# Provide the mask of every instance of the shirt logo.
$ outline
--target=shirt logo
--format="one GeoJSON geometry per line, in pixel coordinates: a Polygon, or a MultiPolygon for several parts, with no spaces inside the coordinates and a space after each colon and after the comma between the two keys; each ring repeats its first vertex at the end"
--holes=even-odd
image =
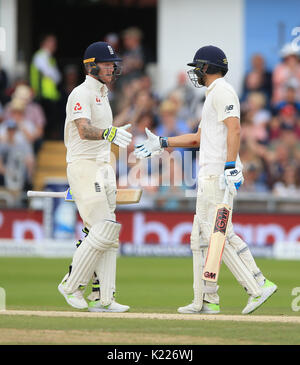
{"type": "Polygon", "coordinates": [[[101,104],[101,100],[97,95],[96,97],[96,103],[97,105],[101,104]]]}
{"type": "Polygon", "coordinates": [[[82,108],[79,102],[77,102],[74,108],[74,111],[80,111],[82,108]]]}
{"type": "Polygon", "coordinates": [[[235,106],[231,105],[227,105],[225,108],[225,112],[228,113],[233,110],[233,107],[235,106]]]}

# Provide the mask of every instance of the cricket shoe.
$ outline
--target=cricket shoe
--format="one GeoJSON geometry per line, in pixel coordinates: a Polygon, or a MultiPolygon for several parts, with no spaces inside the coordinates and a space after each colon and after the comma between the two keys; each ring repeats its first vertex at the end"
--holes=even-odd
{"type": "Polygon", "coordinates": [[[79,288],[72,293],[70,294],[65,292],[64,288],[66,284],[66,283],[65,279],[58,285],[58,289],[61,294],[62,294],[69,305],[77,309],[84,309],[88,307],[88,305],[86,301],[83,296],[83,295],[85,288],[84,286],[79,286],[79,288]]]}
{"type": "Polygon", "coordinates": [[[243,309],[242,314],[247,314],[251,313],[261,306],[262,304],[276,292],[277,288],[275,284],[270,281],[266,279],[264,284],[262,287],[262,292],[261,296],[256,297],[250,296],[248,300],[248,302],[245,308],[243,309]]]}
{"type": "Polygon", "coordinates": [[[101,305],[99,300],[95,301],[91,301],[88,306],[88,311],[93,312],[112,312],[119,313],[128,311],[130,308],[130,307],[126,305],[122,305],[116,302],[117,301],[112,301],[112,303],[106,306],[101,305]]]}
{"type": "Polygon", "coordinates": [[[200,311],[197,307],[196,307],[194,303],[192,303],[188,305],[183,307],[179,307],[178,310],[179,313],[188,314],[216,314],[220,313],[220,305],[218,304],[206,302],[203,302],[203,306],[202,307],[200,311]]]}

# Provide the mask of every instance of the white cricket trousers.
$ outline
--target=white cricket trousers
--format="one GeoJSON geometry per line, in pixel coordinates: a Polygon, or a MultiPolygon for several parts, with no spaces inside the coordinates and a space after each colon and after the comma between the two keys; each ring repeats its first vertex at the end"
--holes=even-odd
{"type": "Polygon", "coordinates": [[[92,225],[104,219],[108,219],[115,220],[116,196],[116,180],[115,173],[112,167],[109,163],[99,162],[87,159],[85,160],[78,160],[67,165],[67,176],[71,191],[76,203],[80,215],[85,225],[89,230],[92,225]]]}
{"type": "MultiPolygon", "coordinates": [[[[90,231],[89,237],[91,233],[91,227],[97,226],[102,220],[115,221],[116,195],[117,190],[115,173],[110,163],[98,162],[94,160],[87,159],[85,160],[78,160],[67,165],[67,176],[71,191],[73,195],[80,215],[85,225],[90,231]]],[[[116,261],[119,244],[119,237],[118,235],[113,238],[113,242],[109,248],[102,252],[92,269],[96,272],[100,282],[101,290],[101,305],[109,305],[113,299],[113,293],[115,292],[116,268],[116,261]]],[[[73,258],[72,267],[78,266],[78,262],[83,261],[82,257],[86,254],[84,248],[86,244],[86,238],[76,251],[73,258]]],[[[86,274],[79,278],[81,284],[86,285],[90,277],[86,274]]],[[[101,232],[95,239],[100,240],[103,238],[101,232]]],[[[88,272],[88,266],[85,271],[88,272]]],[[[72,287],[75,287],[76,281],[72,287]]]]}
{"type": "MultiPolygon", "coordinates": [[[[223,261],[239,282],[246,290],[249,295],[257,296],[261,294],[261,283],[263,283],[264,278],[261,272],[257,266],[247,245],[239,236],[235,234],[231,218],[229,219],[228,226],[227,237],[223,253],[223,261]]],[[[201,251],[203,266],[205,261],[208,247],[212,231],[212,226],[214,222],[216,205],[222,202],[224,195],[224,191],[219,188],[219,176],[214,176],[199,177],[198,182],[198,189],[196,207],[196,215],[198,220],[200,233],[199,242],[191,242],[192,251],[201,251]]],[[[211,302],[219,303],[219,299],[217,293],[217,284],[204,281],[204,287],[205,299],[211,302]]],[[[233,196],[230,197],[229,205],[233,208],[233,196]]]]}

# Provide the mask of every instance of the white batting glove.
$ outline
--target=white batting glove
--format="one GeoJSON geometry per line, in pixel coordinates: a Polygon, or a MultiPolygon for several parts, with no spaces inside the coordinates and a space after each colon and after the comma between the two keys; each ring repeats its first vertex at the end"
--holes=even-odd
{"type": "Polygon", "coordinates": [[[103,139],[115,144],[119,146],[124,148],[128,146],[132,141],[132,135],[131,133],[126,131],[126,129],[130,128],[132,124],[127,124],[127,125],[120,127],[116,127],[112,126],[104,130],[102,137],[103,139]]]}
{"type": "Polygon", "coordinates": [[[237,193],[237,191],[240,187],[243,184],[244,180],[243,174],[241,169],[237,167],[235,167],[235,162],[228,162],[225,164],[224,177],[225,183],[228,187],[230,192],[234,197],[237,193]]]}
{"type": "MultiPolygon", "coordinates": [[[[140,159],[145,158],[149,158],[155,155],[157,155],[163,152],[164,148],[162,147],[161,140],[162,138],[158,136],[153,133],[147,128],[145,128],[145,131],[148,137],[143,144],[137,145],[135,147],[134,153],[135,157],[140,159]]],[[[166,148],[167,146],[167,141],[166,143],[166,148]]],[[[166,139],[163,140],[166,141],[166,139]]]]}

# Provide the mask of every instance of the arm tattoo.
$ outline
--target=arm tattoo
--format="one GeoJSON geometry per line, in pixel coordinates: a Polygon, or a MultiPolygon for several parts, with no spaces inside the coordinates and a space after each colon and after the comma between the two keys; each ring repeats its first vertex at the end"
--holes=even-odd
{"type": "Polygon", "coordinates": [[[78,129],[79,134],[82,139],[93,140],[98,140],[102,139],[102,130],[96,127],[92,126],[91,121],[88,119],[84,118],[80,118],[75,120],[74,121],[78,129]]]}

